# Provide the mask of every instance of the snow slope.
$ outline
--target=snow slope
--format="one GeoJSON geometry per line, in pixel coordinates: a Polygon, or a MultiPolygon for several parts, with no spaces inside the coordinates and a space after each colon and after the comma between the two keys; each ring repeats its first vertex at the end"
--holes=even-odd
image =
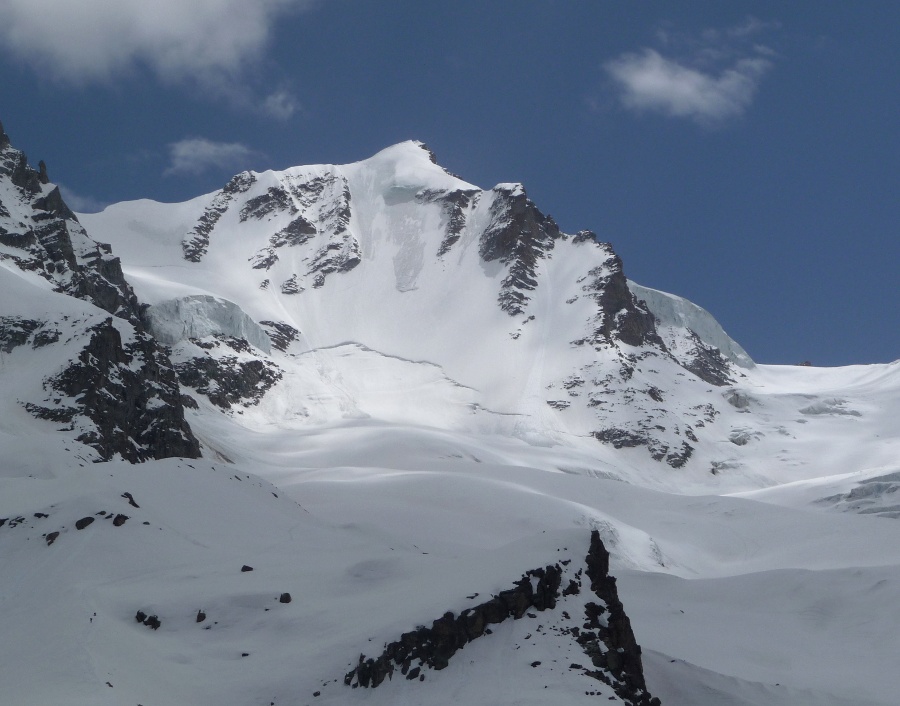
{"type": "Polygon", "coordinates": [[[103,311],[0,259],[1,315],[69,323],[56,347],[19,346],[0,353],[0,556],[0,609],[2,702],[49,704],[522,704],[624,702],[610,686],[585,674],[592,662],[570,630],[585,630],[587,586],[547,610],[532,609],[464,646],[442,670],[422,668],[423,682],[398,673],[374,689],[345,686],[346,672],[407,632],[480,604],[537,568],[560,565],[564,585],[582,577],[592,529],[611,553],[611,571],[642,651],[647,689],[669,706],[765,705],[884,706],[896,704],[900,681],[893,664],[900,649],[900,523],[895,522],[900,450],[900,363],[831,369],[754,365],[706,311],[682,299],[627,283],[615,253],[588,234],[561,235],[514,183],[483,191],[444,172],[418,143],[403,143],[357,164],[238,175],[222,190],[182,204],[125,203],[79,218],[90,236],[111,246],[145,311],[144,322],[167,346],[184,398],[184,414],[204,458],[101,463],[63,427],[31,417],[20,402],[79,351],[79,337],[103,311]],[[157,630],[134,619],[138,610],[161,621],[157,630]]]}

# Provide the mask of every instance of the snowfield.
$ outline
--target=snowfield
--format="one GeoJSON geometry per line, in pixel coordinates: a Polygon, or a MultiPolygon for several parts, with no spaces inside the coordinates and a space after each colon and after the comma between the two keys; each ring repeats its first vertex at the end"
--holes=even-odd
{"type": "Polygon", "coordinates": [[[32,418],[23,402],[48,393],[44,379],[79,354],[85,329],[108,317],[96,305],[53,291],[46,279],[0,258],[0,320],[37,320],[61,333],[57,346],[0,348],[0,704],[147,706],[456,705],[625,703],[610,686],[585,674],[592,661],[569,631],[582,626],[591,591],[561,596],[556,607],[504,621],[457,652],[443,669],[421,668],[422,681],[397,673],[374,689],[345,686],[344,675],[402,635],[510,589],[527,571],[558,564],[565,587],[585,567],[592,530],[600,532],[642,655],[647,690],[667,706],[895,706],[900,698],[900,460],[900,363],[829,369],[755,364],[704,309],[672,295],[629,284],[657,320],[660,344],[585,343],[601,320],[587,285],[616,272],[616,261],[590,238],[564,236],[514,260],[486,259],[483,235],[504,218],[501,205],[525,198],[522,185],[504,184],[486,192],[444,172],[418,143],[402,143],[358,164],[239,175],[224,190],[180,204],[127,202],[78,217],[92,239],[109,243],[180,377],[187,419],[204,457],[104,463],[62,423],[32,418]],[[706,345],[720,352],[728,381],[720,384],[690,372],[706,345]],[[624,430],[625,445],[600,440],[606,429],[624,430]],[[503,303],[525,300],[518,314],[498,306],[503,303]],[[526,273],[510,286],[518,262],[526,273]]]}

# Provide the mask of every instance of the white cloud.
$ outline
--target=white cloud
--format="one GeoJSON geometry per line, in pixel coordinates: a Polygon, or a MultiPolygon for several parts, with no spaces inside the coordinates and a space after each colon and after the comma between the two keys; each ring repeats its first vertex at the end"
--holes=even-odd
{"type": "Polygon", "coordinates": [[[223,168],[238,169],[246,166],[248,162],[262,158],[262,154],[239,143],[214,142],[205,138],[190,138],[169,144],[170,166],[164,171],[164,175],[190,174],[195,175],[203,172],[210,168],[223,168]]]}
{"type": "Polygon", "coordinates": [[[733,28],[704,30],[698,40],[664,30],[657,31],[658,41],[670,51],[687,48],[679,58],[668,58],[650,47],[635,53],[626,53],[604,64],[604,68],[619,89],[619,98],[623,106],[637,112],[655,112],[673,117],[690,119],[700,124],[711,125],[742,115],[752,103],[764,74],[772,67],[776,52],[764,45],[752,42],[751,38],[761,32],[778,28],[778,23],[765,23],[749,17],[744,23],[733,28]]]}
{"type": "Polygon", "coordinates": [[[164,80],[178,81],[188,79],[214,82],[239,74],[245,63],[259,58],[268,40],[271,25],[276,17],[287,11],[308,7],[312,0],[0,0],[0,45],[36,68],[58,78],[76,83],[108,79],[137,66],[147,66],[164,80]]]}
{"type": "Polygon", "coordinates": [[[625,107],[639,111],[650,110],[676,117],[692,118],[700,122],[715,122],[741,115],[752,102],[761,76],[773,65],[770,61],[759,57],[740,59],[729,68],[715,75],[684,66],[673,60],[664,58],[654,50],[648,49],[640,54],[626,54],[605,65],[606,70],[622,89],[621,100],[625,107]]]}

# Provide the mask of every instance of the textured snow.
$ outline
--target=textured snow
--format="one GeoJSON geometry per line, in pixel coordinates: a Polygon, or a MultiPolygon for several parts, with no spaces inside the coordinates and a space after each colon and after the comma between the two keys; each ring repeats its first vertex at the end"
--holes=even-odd
{"type": "Polygon", "coordinates": [[[148,307],[145,314],[150,331],[160,342],[171,345],[192,338],[220,335],[244,339],[265,353],[271,353],[271,341],[265,331],[235,304],[226,300],[206,295],[194,295],[166,301],[148,307]]]}

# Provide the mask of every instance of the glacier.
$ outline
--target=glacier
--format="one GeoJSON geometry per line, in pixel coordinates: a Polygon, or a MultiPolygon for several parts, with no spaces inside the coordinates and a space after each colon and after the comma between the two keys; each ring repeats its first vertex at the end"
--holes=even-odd
{"type": "Polygon", "coordinates": [[[149,330],[160,342],[170,345],[189,339],[220,335],[247,340],[252,345],[264,353],[271,353],[271,340],[266,332],[233,302],[207,295],[193,295],[161,302],[147,308],[144,314],[149,330]]]}

